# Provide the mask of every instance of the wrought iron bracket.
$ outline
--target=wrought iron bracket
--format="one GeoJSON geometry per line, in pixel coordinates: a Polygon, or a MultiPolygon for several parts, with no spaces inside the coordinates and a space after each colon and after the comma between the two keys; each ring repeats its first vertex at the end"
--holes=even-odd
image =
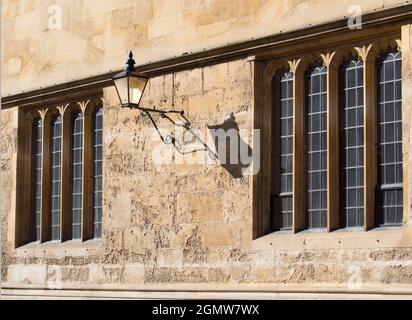
{"type": "Polygon", "coordinates": [[[175,138],[172,133],[166,136],[162,135],[152,115],[152,113],[159,114],[162,119],[166,119],[175,126],[181,126],[187,130],[191,130],[191,122],[187,119],[183,110],[180,111],[176,110],[160,110],[152,108],[145,108],[138,105],[127,106],[128,108],[140,110],[142,115],[148,117],[152,123],[158,134],[162,142],[168,145],[172,144],[174,147],[180,151],[182,148],[175,138]],[[178,123],[168,115],[175,114],[179,115],[183,119],[183,123],[178,123]]]}
{"type": "Polygon", "coordinates": [[[183,110],[180,111],[176,110],[160,110],[152,108],[145,108],[139,105],[127,105],[121,106],[127,108],[140,110],[142,115],[148,117],[152,123],[158,134],[162,142],[168,145],[173,145],[178,152],[183,155],[195,152],[203,151],[207,152],[210,158],[215,161],[218,159],[218,155],[198,136],[193,132],[190,121],[187,118],[183,110]],[[181,143],[171,134],[164,136],[161,133],[151,113],[159,114],[162,119],[166,119],[175,126],[179,126],[190,132],[203,147],[203,149],[194,149],[189,151],[185,151],[181,143]],[[169,116],[172,114],[179,115],[182,119],[184,123],[178,123],[169,116]]]}

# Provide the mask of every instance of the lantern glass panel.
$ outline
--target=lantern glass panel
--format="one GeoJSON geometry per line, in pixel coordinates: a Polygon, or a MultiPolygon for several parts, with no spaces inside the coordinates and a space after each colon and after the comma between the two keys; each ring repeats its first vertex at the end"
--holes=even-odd
{"type": "Polygon", "coordinates": [[[139,104],[145,88],[147,81],[146,79],[138,77],[130,77],[129,80],[129,85],[130,103],[137,105],[139,104]]]}
{"type": "Polygon", "coordinates": [[[122,105],[127,104],[128,104],[128,77],[124,77],[120,78],[114,79],[115,86],[120,100],[122,105]]]}

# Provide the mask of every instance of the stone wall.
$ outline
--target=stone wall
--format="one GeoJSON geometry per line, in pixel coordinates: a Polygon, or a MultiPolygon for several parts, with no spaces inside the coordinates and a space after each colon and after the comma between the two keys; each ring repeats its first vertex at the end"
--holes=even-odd
{"type": "MultiPolygon", "coordinates": [[[[74,288],[119,288],[140,289],[189,288],[214,290],[223,288],[248,289],[292,287],[301,288],[340,287],[346,290],[361,283],[362,288],[410,288],[412,284],[412,252],[410,227],[405,226],[403,231],[375,233],[344,235],[296,235],[283,241],[265,237],[252,241],[252,177],[235,175],[233,170],[214,164],[155,164],[152,152],[159,147],[166,153],[174,149],[153,138],[149,120],[136,111],[119,108],[114,88],[105,88],[104,93],[104,238],[99,242],[28,245],[14,250],[14,198],[16,151],[17,109],[1,111],[2,191],[3,230],[2,255],[2,282],[7,287],[74,288]]],[[[143,103],[147,106],[173,106],[177,109],[183,109],[197,131],[206,135],[209,127],[217,127],[231,118],[239,129],[251,129],[253,121],[253,61],[237,60],[202,68],[174,73],[151,79],[143,103]]],[[[184,146],[190,149],[193,138],[188,136],[184,146]]],[[[204,158],[207,152],[200,151],[204,158]]]]}
{"type": "Polygon", "coordinates": [[[133,49],[136,55],[137,64],[142,64],[231,44],[298,29],[332,21],[353,15],[355,11],[349,9],[355,4],[361,8],[363,14],[406,4],[407,0],[362,0],[355,3],[351,0],[234,0],[135,0],[131,1],[119,0],[3,0],[1,10],[2,32],[2,95],[14,94],[98,75],[123,68],[123,64],[128,50],[133,49]],[[61,20],[61,28],[56,29],[57,23],[61,20]],[[57,13],[61,13],[61,19],[57,18],[57,13]]]}
{"type": "Polygon", "coordinates": [[[2,260],[1,258],[2,267],[1,272],[2,280],[6,280],[7,268],[3,268],[3,266],[9,264],[8,255],[13,246],[14,230],[14,220],[16,189],[17,148],[17,139],[18,113],[17,109],[11,109],[9,110],[2,110],[0,113],[0,127],[1,131],[0,142],[1,176],[0,180],[1,184],[1,198],[0,202],[1,206],[1,244],[2,260]]]}
{"type": "MultiPolygon", "coordinates": [[[[104,198],[103,237],[101,241],[31,244],[15,249],[16,184],[18,107],[1,111],[1,248],[2,258],[1,281],[6,288],[128,288],[132,290],[184,289],[207,290],[273,290],[286,287],[318,289],[322,287],[349,290],[374,288],[379,291],[400,289],[412,291],[412,224],[405,225],[401,230],[373,231],[364,233],[300,234],[287,237],[271,235],[252,240],[253,177],[239,175],[239,167],[214,164],[201,165],[194,160],[208,160],[208,152],[197,149],[193,135],[186,134],[183,144],[186,155],[170,154],[174,149],[161,143],[148,120],[138,112],[118,107],[118,100],[113,87],[104,88],[104,198]],[[160,164],[154,160],[164,160],[170,157],[175,161],[160,164]]],[[[10,94],[77,79],[121,68],[127,49],[131,48],[138,52],[138,64],[222,45],[228,42],[241,41],[341,18],[352,1],[254,1],[250,0],[188,1],[120,1],[74,0],[56,1],[64,9],[63,30],[47,31],[45,12],[51,1],[21,1],[7,0],[2,3],[3,51],[3,94],[10,94]],[[331,16],[306,13],[319,11],[320,7],[331,16]]],[[[250,138],[254,123],[255,99],[254,84],[255,60],[240,59],[168,74],[151,79],[143,100],[145,107],[173,108],[184,111],[196,133],[213,148],[213,141],[207,138],[211,128],[232,128],[249,133],[241,140],[253,150],[255,146],[250,138]]],[[[410,164],[411,82],[412,31],[409,26],[402,29],[403,73],[405,106],[403,110],[405,163],[410,164]]],[[[404,1],[365,1],[361,3],[365,11],[393,6],[404,1]]],[[[411,180],[405,183],[405,196],[412,200],[411,180]]],[[[170,129],[162,119],[155,118],[165,130],[170,129]]]]}
{"type": "MultiPolygon", "coordinates": [[[[221,166],[184,163],[159,165],[153,164],[152,153],[155,146],[164,147],[157,141],[153,141],[146,129],[149,123],[134,111],[121,110],[115,106],[117,97],[111,89],[107,89],[106,96],[109,106],[105,115],[106,167],[105,192],[106,220],[112,227],[105,240],[107,259],[111,261],[120,259],[124,264],[135,263],[131,268],[143,268],[142,280],[146,283],[179,282],[195,283],[202,282],[227,282],[231,277],[226,259],[231,256],[234,262],[243,257],[239,250],[242,242],[247,241],[251,228],[249,189],[249,177],[235,178],[221,166]]],[[[244,59],[209,67],[187,71],[152,79],[150,83],[148,95],[143,102],[148,106],[165,105],[174,105],[176,109],[184,109],[194,128],[205,137],[208,126],[221,125],[232,112],[239,128],[250,128],[252,121],[252,65],[244,59]]],[[[127,267],[120,271],[126,282],[136,275],[127,267]]],[[[205,158],[207,152],[199,151],[196,157],[205,158]]],[[[193,150],[193,145],[186,144],[185,151],[193,150]]],[[[244,273],[248,267],[243,265],[238,272],[244,273]]],[[[173,150],[170,146],[165,146],[165,152],[173,150]]]]}

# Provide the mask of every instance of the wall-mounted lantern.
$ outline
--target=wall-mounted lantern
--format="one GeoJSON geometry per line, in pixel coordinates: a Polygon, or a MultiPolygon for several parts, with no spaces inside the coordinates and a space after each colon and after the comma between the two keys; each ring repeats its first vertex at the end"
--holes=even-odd
{"type": "Polygon", "coordinates": [[[117,74],[113,77],[114,84],[119,98],[121,103],[122,107],[138,108],[141,101],[142,96],[145,89],[149,78],[145,75],[136,71],[135,66],[135,61],[133,58],[133,54],[130,50],[129,57],[126,63],[126,68],[121,72],[117,74]]]}
{"type": "Polygon", "coordinates": [[[147,75],[136,71],[135,64],[132,51],[130,51],[128,59],[126,63],[126,68],[121,72],[117,74],[112,78],[122,107],[126,107],[140,110],[144,116],[148,116],[159,134],[162,141],[167,144],[173,144],[176,148],[176,140],[173,135],[169,135],[165,138],[160,132],[152,116],[152,113],[160,114],[160,117],[168,120],[175,125],[178,125],[168,114],[175,114],[180,115],[183,120],[184,120],[182,126],[189,130],[190,126],[190,123],[184,114],[184,111],[170,110],[161,110],[146,108],[141,105],[141,100],[149,79],[147,75]]]}

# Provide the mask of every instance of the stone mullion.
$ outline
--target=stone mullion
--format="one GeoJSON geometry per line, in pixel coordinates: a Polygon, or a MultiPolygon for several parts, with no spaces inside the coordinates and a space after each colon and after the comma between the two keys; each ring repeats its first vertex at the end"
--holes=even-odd
{"type": "Polygon", "coordinates": [[[61,199],[61,240],[64,241],[70,240],[72,237],[72,221],[71,202],[72,172],[71,168],[73,159],[72,158],[72,112],[67,106],[62,109],[62,172],[61,199]]]}
{"type": "Polygon", "coordinates": [[[46,110],[41,113],[43,122],[42,131],[42,168],[41,191],[41,212],[40,235],[40,241],[43,242],[49,241],[51,238],[51,223],[50,198],[51,186],[50,182],[51,174],[50,176],[51,170],[51,147],[50,149],[51,141],[51,110],[46,110]]]}
{"type": "Polygon", "coordinates": [[[305,210],[305,196],[304,183],[305,179],[304,174],[304,69],[302,66],[301,59],[297,60],[289,61],[290,66],[290,70],[293,74],[293,199],[292,224],[293,232],[296,233],[302,230],[306,227],[305,210]]]}
{"type": "Polygon", "coordinates": [[[327,228],[329,232],[339,228],[339,65],[338,61],[335,57],[335,51],[324,55],[321,55],[325,66],[327,69],[327,228]]]}
{"type": "Polygon", "coordinates": [[[93,156],[93,112],[88,102],[82,105],[83,117],[83,150],[82,183],[83,183],[82,188],[82,240],[85,241],[93,238],[93,212],[92,208],[93,190],[93,156]]]}
{"type": "Polygon", "coordinates": [[[364,154],[364,226],[365,230],[369,230],[375,226],[375,192],[377,175],[376,150],[377,145],[376,128],[376,78],[375,57],[372,51],[372,45],[368,45],[360,48],[355,48],[364,63],[363,73],[364,75],[364,154]]]}

